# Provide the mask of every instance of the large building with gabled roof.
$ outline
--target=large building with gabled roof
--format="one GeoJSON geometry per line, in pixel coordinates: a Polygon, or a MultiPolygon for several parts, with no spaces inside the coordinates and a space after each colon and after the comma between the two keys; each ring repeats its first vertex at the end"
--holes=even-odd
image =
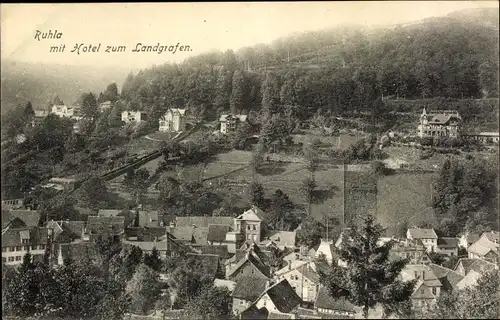
{"type": "Polygon", "coordinates": [[[454,110],[446,110],[429,112],[424,108],[420,117],[420,121],[417,129],[417,133],[419,137],[458,137],[460,133],[460,127],[462,119],[458,111],[454,110]]]}

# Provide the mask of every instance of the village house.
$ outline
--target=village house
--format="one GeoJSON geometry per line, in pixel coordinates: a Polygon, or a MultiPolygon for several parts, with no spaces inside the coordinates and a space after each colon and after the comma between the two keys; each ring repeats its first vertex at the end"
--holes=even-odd
{"type": "MultiPolygon", "coordinates": [[[[21,264],[26,253],[31,253],[33,261],[42,261],[48,242],[48,232],[47,228],[22,226],[16,225],[17,226],[12,225],[2,230],[2,235],[1,239],[2,245],[2,262],[6,265],[19,265],[21,264]]],[[[20,221],[17,219],[16,223],[20,221]]]]}
{"type": "Polygon", "coordinates": [[[303,302],[293,289],[286,279],[284,279],[267,288],[255,301],[250,307],[242,312],[240,317],[243,319],[256,318],[252,316],[252,311],[256,310],[260,310],[265,308],[268,312],[268,319],[278,319],[284,316],[289,316],[291,312],[299,306],[303,302]]]}
{"type": "Polygon", "coordinates": [[[304,301],[314,302],[316,298],[319,290],[319,276],[316,270],[315,262],[310,261],[297,264],[290,263],[285,267],[277,271],[275,277],[279,280],[286,279],[290,284],[300,298],[304,301]]]}
{"type": "Polygon", "coordinates": [[[401,280],[406,281],[417,280],[411,299],[413,308],[418,309],[426,308],[436,302],[441,292],[442,284],[432,270],[428,265],[406,265],[400,274],[401,280]]]}
{"type": "Polygon", "coordinates": [[[454,269],[456,272],[466,277],[470,272],[476,272],[480,274],[482,273],[491,271],[497,268],[495,264],[491,262],[482,259],[472,258],[461,258],[457,263],[454,269]]]}
{"type": "Polygon", "coordinates": [[[255,206],[252,206],[251,208],[235,218],[235,231],[243,234],[243,238],[247,241],[260,242],[261,240],[261,235],[263,230],[262,223],[264,220],[264,214],[262,210],[255,206]]]}
{"type": "Polygon", "coordinates": [[[60,117],[64,117],[69,118],[73,117],[75,110],[75,108],[73,107],[69,107],[65,105],[53,105],[51,109],[51,113],[56,115],[60,117]]]}
{"type": "Polygon", "coordinates": [[[6,199],[1,201],[1,205],[3,209],[8,210],[13,210],[20,209],[24,207],[24,198],[19,198],[15,199],[6,199]]]}
{"type": "Polygon", "coordinates": [[[101,103],[100,103],[98,107],[98,108],[101,113],[112,108],[113,106],[112,102],[110,101],[106,101],[101,103]]]}
{"type": "Polygon", "coordinates": [[[258,299],[263,292],[268,288],[270,284],[270,280],[266,278],[252,277],[241,277],[236,283],[235,288],[232,294],[232,311],[234,315],[239,315],[243,311],[247,309],[250,305],[258,299]]]}
{"type": "Polygon", "coordinates": [[[55,244],[54,247],[54,258],[52,264],[55,265],[61,266],[65,264],[66,259],[70,259],[76,264],[80,263],[84,261],[90,261],[93,263],[99,263],[99,252],[95,243],[83,241],[76,241],[78,242],[55,244]]]}
{"type": "Polygon", "coordinates": [[[161,259],[165,259],[165,258],[178,255],[181,249],[180,249],[182,245],[177,243],[172,237],[165,237],[158,241],[134,241],[124,240],[123,243],[137,247],[141,249],[144,254],[150,254],[155,247],[158,252],[161,259]]]}
{"type": "Polygon", "coordinates": [[[331,296],[328,291],[328,288],[322,285],[321,285],[319,289],[317,297],[314,304],[314,309],[320,313],[330,315],[333,319],[333,315],[337,316],[354,317],[356,314],[356,310],[354,306],[348,301],[344,298],[338,298],[336,299],[331,296]]]}
{"type": "Polygon", "coordinates": [[[159,131],[166,132],[175,132],[184,131],[186,127],[186,109],[174,108],[170,108],[165,114],[160,117],[159,122],[159,131]]]}
{"type": "Polygon", "coordinates": [[[222,114],[219,119],[220,123],[220,132],[224,134],[233,133],[241,123],[243,123],[247,121],[247,115],[232,115],[222,114]]]}
{"type": "Polygon", "coordinates": [[[406,240],[396,242],[391,249],[390,254],[390,258],[394,260],[399,259],[408,259],[410,264],[428,264],[432,262],[432,261],[427,252],[427,248],[424,246],[420,240],[416,240],[404,239],[406,240]]]}
{"type": "Polygon", "coordinates": [[[38,226],[40,218],[40,213],[36,210],[9,210],[7,211],[2,211],[1,221],[2,223],[2,230],[5,230],[9,228],[15,228],[34,227],[38,226]]]}
{"type": "Polygon", "coordinates": [[[34,127],[38,125],[43,122],[43,120],[47,117],[50,112],[47,110],[34,110],[34,115],[31,121],[31,127],[34,127]]]}
{"type": "Polygon", "coordinates": [[[128,123],[145,121],[146,119],[146,113],[141,111],[123,111],[121,115],[121,120],[127,124],[128,123]]]}
{"type": "Polygon", "coordinates": [[[46,226],[48,230],[48,234],[52,241],[56,243],[70,243],[76,240],[85,240],[85,221],[56,221],[52,220],[48,221],[46,226]]]}
{"type": "Polygon", "coordinates": [[[240,250],[230,259],[226,263],[226,279],[238,282],[237,281],[241,276],[257,277],[265,279],[270,279],[272,276],[272,270],[269,264],[269,258],[256,244],[252,243],[245,251],[240,250]]]}
{"type": "Polygon", "coordinates": [[[123,216],[108,217],[102,216],[88,216],[86,227],[86,233],[88,236],[90,241],[94,242],[97,241],[101,241],[107,238],[119,239],[123,238],[125,226],[124,222],[125,220],[123,216]]]}
{"type": "Polygon", "coordinates": [[[209,225],[208,230],[207,241],[209,245],[228,245],[229,241],[226,241],[226,234],[232,230],[231,226],[218,224],[213,224],[209,225]]]}
{"type": "Polygon", "coordinates": [[[494,263],[498,263],[499,243],[499,231],[484,232],[479,239],[467,248],[468,258],[472,259],[474,258],[483,259],[490,262],[494,263]]]}
{"type": "Polygon", "coordinates": [[[457,238],[451,237],[440,237],[442,238],[438,238],[437,244],[437,248],[436,252],[447,255],[447,256],[451,257],[458,256],[458,254],[459,242],[457,238]]]}
{"type": "Polygon", "coordinates": [[[449,293],[454,293],[460,290],[459,283],[463,280],[464,276],[459,273],[455,271],[442,266],[432,263],[427,265],[431,269],[442,285],[441,289],[449,293]]]}
{"type": "Polygon", "coordinates": [[[436,252],[437,250],[437,243],[438,237],[434,230],[433,229],[415,228],[409,228],[407,231],[407,239],[412,240],[420,240],[425,247],[427,248],[428,252],[436,252]]]}
{"type": "Polygon", "coordinates": [[[272,243],[276,245],[280,250],[291,249],[295,249],[296,235],[296,231],[271,231],[269,230],[264,232],[264,240],[260,241],[260,245],[264,246],[268,246],[272,243]]]}
{"type": "Polygon", "coordinates": [[[460,128],[462,119],[457,111],[444,110],[440,111],[435,111],[427,113],[425,106],[421,115],[419,124],[417,128],[417,133],[419,137],[458,137],[460,134],[460,128]]]}

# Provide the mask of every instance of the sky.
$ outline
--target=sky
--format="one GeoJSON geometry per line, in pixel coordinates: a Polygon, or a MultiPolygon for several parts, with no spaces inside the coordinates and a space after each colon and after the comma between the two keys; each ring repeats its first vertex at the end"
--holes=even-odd
{"type": "Polygon", "coordinates": [[[224,51],[228,49],[235,50],[259,43],[269,43],[278,38],[297,32],[319,30],[345,24],[386,25],[415,21],[434,16],[442,16],[454,11],[467,8],[498,7],[498,1],[351,1],[347,2],[275,2],[193,3],[112,3],[92,4],[88,3],[42,4],[1,4],[1,58],[38,63],[54,63],[68,65],[86,65],[119,66],[129,68],[141,68],[168,62],[181,62],[187,57],[215,49],[224,51]],[[176,52],[168,51],[159,54],[155,52],[132,52],[138,43],[153,46],[157,44],[169,47],[178,45],[176,52]],[[42,33],[61,32],[61,39],[35,39],[37,29],[42,33]],[[125,52],[106,53],[107,46],[126,46],[125,52]],[[99,46],[99,52],[83,52],[83,46],[99,46]],[[65,45],[64,52],[50,52],[50,46],[65,45]],[[80,54],[72,51],[76,44],[82,44],[80,54]],[[178,49],[184,45],[184,52],[178,49]]]}

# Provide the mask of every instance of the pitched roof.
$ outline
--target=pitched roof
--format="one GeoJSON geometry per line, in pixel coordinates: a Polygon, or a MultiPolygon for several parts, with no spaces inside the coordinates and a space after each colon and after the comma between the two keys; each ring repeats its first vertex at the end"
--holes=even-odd
{"type": "Polygon", "coordinates": [[[17,218],[24,222],[27,227],[32,227],[37,226],[40,218],[40,213],[36,210],[9,210],[7,211],[2,211],[2,228],[8,225],[9,222],[17,218]]]}
{"type": "Polygon", "coordinates": [[[438,238],[437,245],[442,248],[458,248],[458,239],[453,237],[441,237],[443,238],[438,238]]]}
{"type": "Polygon", "coordinates": [[[173,235],[176,239],[189,242],[200,245],[207,245],[208,227],[194,227],[190,226],[179,227],[177,226],[172,228],[171,227],[167,227],[168,232],[173,235]]]}
{"type": "Polygon", "coordinates": [[[205,272],[214,279],[215,279],[216,274],[219,267],[220,261],[220,257],[216,255],[207,254],[187,253],[186,256],[191,259],[193,259],[198,262],[205,267],[205,272]]]}
{"type": "Polygon", "coordinates": [[[461,264],[464,270],[465,275],[472,271],[479,272],[477,273],[487,272],[495,269],[495,264],[485,260],[481,259],[475,259],[463,258],[458,261],[456,268],[455,266],[455,272],[460,264],[461,264]]]}
{"type": "Polygon", "coordinates": [[[250,209],[244,212],[235,219],[237,219],[249,221],[264,221],[264,217],[265,215],[263,211],[257,207],[253,205],[250,209]]]}
{"type": "Polygon", "coordinates": [[[194,246],[193,248],[198,251],[202,254],[212,254],[217,255],[222,259],[228,259],[234,256],[234,254],[228,252],[228,250],[227,245],[204,245],[200,246],[194,246]]]}
{"type": "Polygon", "coordinates": [[[472,270],[465,276],[463,278],[460,282],[456,284],[456,286],[458,290],[462,290],[466,288],[466,287],[470,287],[476,285],[480,277],[481,279],[482,274],[473,270],[472,270]]]}
{"type": "Polygon", "coordinates": [[[288,313],[298,306],[302,301],[290,284],[285,278],[279,282],[273,285],[267,289],[263,295],[267,294],[272,301],[278,311],[282,313],[288,313]]]}
{"type": "Polygon", "coordinates": [[[428,119],[429,123],[434,124],[445,124],[450,120],[453,118],[460,119],[462,119],[461,118],[457,111],[433,111],[428,113],[428,119]]]}
{"type": "Polygon", "coordinates": [[[208,227],[208,231],[207,240],[210,241],[217,242],[221,242],[225,240],[227,232],[231,231],[231,227],[227,225],[214,224],[210,224],[208,227]]]}
{"type": "Polygon", "coordinates": [[[265,233],[265,237],[277,244],[278,246],[291,247],[295,247],[296,237],[296,232],[292,231],[269,231],[265,233]]]}
{"type": "Polygon", "coordinates": [[[227,288],[230,292],[234,292],[236,286],[236,282],[229,280],[219,279],[215,279],[214,282],[214,286],[216,287],[223,288],[227,288]]]}
{"type": "Polygon", "coordinates": [[[273,319],[279,320],[284,319],[282,320],[290,319],[294,319],[294,316],[291,314],[286,314],[270,312],[268,316],[268,319],[273,319]]]}
{"type": "Polygon", "coordinates": [[[155,246],[158,251],[166,251],[169,249],[168,244],[170,244],[166,241],[130,241],[124,240],[123,243],[126,244],[132,245],[140,248],[141,250],[146,251],[152,251],[155,246]]]}
{"type": "Polygon", "coordinates": [[[109,217],[89,216],[87,222],[86,229],[89,234],[95,234],[106,233],[110,231],[115,234],[119,234],[124,232],[124,222],[125,220],[123,216],[109,217]]]}
{"type": "Polygon", "coordinates": [[[22,238],[25,238],[29,236],[29,244],[34,245],[40,245],[47,244],[48,240],[48,229],[44,227],[30,227],[32,228],[8,229],[3,231],[1,241],[2,239],[2,247],[6,247],[26,245],[22,243],[22,238]]]}
{"type": "Polygon", "coordinates": [[[490,238],[494,240],[495,235],[494,234],[484,233],[477,241],[470,245],[467,249],[467,251],[478,255],[480,256],[484,256],[491,251],[498,253],[499,244],[489,240],[490,238]]]}
{"type": "Polygon", "coordinates": [[[211,224],[233,225],[234,219],[233,217],[215,216],[217,217],[209,216],[189,216],[185,217],[176,217],[176,227],[187,227],[187,226],[191,227],[194,225],[198,227],[207,227],[211,224]]]}
{"type": "Polygon", "coordinates": [[[255,302],[262,294],[266,289],[269,284],[269,280],[255,277],[240,277],[237,282],[233,294],[232,292],[232,297],[235,298],[242,299],[246,301],[255,302]]]}
{"type": "Polygon", "coordinates": [[[423,280],[427,286],[436,287],[441,287],[442,285],[438,278],[435,274],[433,270],[427,265],[415,264],[411,264],[413,265],[407,264],[400,274],[404,281],[416,279],[423,280]]]}
{"type": "Polygon", "coordinates": [[[412,298],[417,299],[435,299],[436,297],[432,292],[428,285],[426,285],[424,281],[420,280],[418,280],[414,288],[413,295],[412,293],[412,298]]]}
{"type": "Polygon", "coordinates": [[[37,117],[42,118],[40,117],[45,117],[50,113],[46,110],[34,110],[34,116],[37,117]]]}
{"type": "Polygon", "coordinates": [[[499,237],[500,233],[496,231],[489,231],[491,232],[486,232],[481,235],[485,237],[488,239],[488,240],[495,243],[495,241],[498,245],[499,237]]]}
{"type": "Polygon", "coordinates": [[[98,216],[107,217],[114,217],[119,215],[122,210],[116,209],[100,209],[98,212],[98,216]]]}
{"type": "Polygon", "coordinates": [[[353,305],[343,297],[339,298],[333,298],[329,293],[327,287],[321,285],[315,302],[315,307],[318,308],[333,310],[345,312],[355,312],[353,305]]]}
{"type": "Polygon", "coordinates": [[[230,120],[238,120],[242,122],[244,122],[246,121],[248,116],[246,115],[232,115],[224,114],[220,116],[219,121],[224,122],[230,120]]]}
{"type": "Polygon", "coordinates": [[[410,228],[409,227],[408,232],[414,239],[438,239],[438,237],[434,230],[434,229],[414,228],[410,228]]]}
{"type": "Polygon", "coordinates": [[[238,261],[238,263],[228,272],[227,276],[230,277],[238,271],[247,262],[255,266],[262,274],[268,278],[270,278],[270,271],[271,271],[270,267],[263,262],[258,255],[251,251],[247,252],[244,258],[238,261]]]}
{"type": "Polygon", "coordinates": [[[320,278],[318,273],[314,270],[312,266],[308,265],[304,265],[306,266],[298,267],[297,269],[304,277],[308,279],[312,282],[317,284],[318,283],[319,283],[320,278]]]}
{"type": "Polygon", "coordinates": [[[443,285],[443,289],[451,292],[452,291],[457,290],[457,284],[465,277],[455,271],[432,263],[428,265],[443,285]]]}
{"type": "Polygon", "coordinates": [[[173,113],[177,113],[181,115],[185,115],[186,109],[174,108],[170,108],[167,112],[171,111],[173,113]]]}

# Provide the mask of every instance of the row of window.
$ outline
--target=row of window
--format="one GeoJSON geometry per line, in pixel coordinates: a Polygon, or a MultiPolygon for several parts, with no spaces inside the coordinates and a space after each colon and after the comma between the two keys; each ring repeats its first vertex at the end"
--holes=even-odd
{"type": "MultiPolygon", "coordinates": [[[[22,251],[37,250],[37,246],[35,245],[30,245],[32,246],[26,245],[24,246],[7,247],[3,247],[2,250],[2,252],[15,252],[22,251]]],[[[45,245],[38,245],[38,250],[45,250],[45,245]]]]}
{"type": "Polygon", "coordinates": [[[22,260],[22,256],[17,256],[13,257],[8,257],[8,260],[6,257],[2,257],[3,262],[7,262],[7,261],[9,262],[20,261],[22,260]]]}

